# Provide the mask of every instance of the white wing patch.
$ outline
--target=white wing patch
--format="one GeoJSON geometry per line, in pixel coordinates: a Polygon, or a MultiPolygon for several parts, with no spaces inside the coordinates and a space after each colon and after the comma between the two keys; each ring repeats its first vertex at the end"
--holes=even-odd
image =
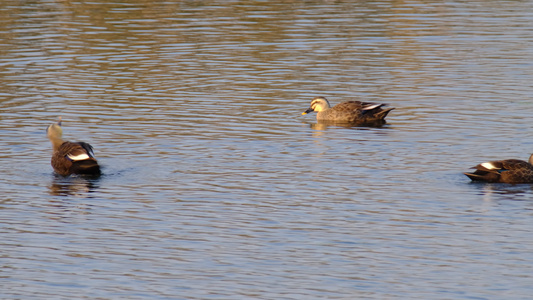
{"type": "Polygon", "coordinates": [[[76,155],[68,154],[67,157],[73,161],[85,160],[90,158],[87,154],[83,153],[82,154],[76,155]]]}
{"type": "Polygon", "coordinates": [[[362,109],[365,110],[371,110],[375,108],[380,106],[381,105],[383,104],[374,104],[372,105],[366,106],[362,109]]]}
{"type": "Polygon", "coordinates": [[[499,168],[495,166],[490,162],[486,162],[481,164],[479,164],[483,167],[490,170],[495,169],[499,169],[499,168]]]}

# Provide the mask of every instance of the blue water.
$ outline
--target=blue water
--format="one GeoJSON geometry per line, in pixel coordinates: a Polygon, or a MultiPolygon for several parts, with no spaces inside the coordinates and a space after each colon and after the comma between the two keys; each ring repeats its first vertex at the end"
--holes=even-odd
{"type": "Polygon", "coordinates": [[[284,2],[193,1],[165,2],[102,2],[42,1],[5,1],[0,4],[0,160],[4,167],[0,179],[0,299],[528,299],[533,292],[533,259],[530,232],[533,209],[533,185],[473,184],[461,173],[484,161],[510,158],[527,159],[533,150],[530,129],[533,112],[531,2],[389,2],[356,3],[340,1],[284,2]],[[56,177],[50,165],[51,147],[44,129],[62,115],[65,139],[92,143],[105,175],[98,179],[56,177]],[[325,96],[334,104],[350,99],[386,103],[395,108],[382,128],[327,126],[315,122],[314,115],[301,116],[314,96],[325,96]]]}

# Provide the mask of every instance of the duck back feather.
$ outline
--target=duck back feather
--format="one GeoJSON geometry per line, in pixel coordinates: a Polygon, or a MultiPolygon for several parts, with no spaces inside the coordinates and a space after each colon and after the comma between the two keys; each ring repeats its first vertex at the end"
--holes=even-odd
{"type": "Polygon", "coordinates": [[[92,147],[90,144],[82,142],[69,142],[67,141],[62,144],[52,157],[51,163],[54,169],[59,175],[66,176],[73,174],[79,174],[97,176],[101,174],[101,171],[97,161],[94,157],[92,147]]]}

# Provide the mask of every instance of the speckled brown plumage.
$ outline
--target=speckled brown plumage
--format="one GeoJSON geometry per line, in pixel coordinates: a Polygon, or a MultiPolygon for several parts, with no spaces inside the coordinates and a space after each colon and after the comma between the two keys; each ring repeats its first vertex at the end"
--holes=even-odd
{"type": "Polygon", "coordinates": [[[63,176],[67,176],[73,174],[78,174],[95,176],[99,176],[101,173],[100,167],[93,154],[93,149],[90,144],[82,142],[70,142],[62,140],[61,118],[59,118],[58,122],[47,127],[47,135],[51,142],[54,150],[51,161],[51,165],[56,173],[63,176]]]}
{"type": "Polygon", "coordinates": [[[385,123],[385,118],[390,111],[395,108],[390,108],[382,109],[387,104],[379,104],[367,102],[353,101],[342,102],[333,107],[331,107],[328,100],[324,97],[316,97],[311,102],[310,108],[302,114],[306,114],[314,111],[317,112],[317,121],[323,121],[343,123],[349,123],[363,125],[381,125],[385,123]]]}
{"type": "Polygon", "coordinates": [[[58,175],[67,176],[73,174],[96,175],[100,175],[100,168],[93,154],[92,146],[90,144],[82,142],[70,142],[66,141],[53,154],[51,161],[52,166],[58,175]],[[90,158],[75,161],[69,158],[69,156],[79,156],[85,154],[90,158]]]}
{"type": "Polygon", "coordinates": [[[478,165],[474,167],[475,171],[471,173],[463,173],[473,181],[478,181],[494,183],[509,183],[513,184],[524,183],[533,183],[533,154],[528,162],[516,159],[511,159],[487,162],[478,165]]]}

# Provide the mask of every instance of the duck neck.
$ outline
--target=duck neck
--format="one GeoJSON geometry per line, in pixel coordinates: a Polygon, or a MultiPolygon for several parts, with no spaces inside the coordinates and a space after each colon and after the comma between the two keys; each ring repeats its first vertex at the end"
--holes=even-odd
{"type": "Polygon", "coordinates": [[[58,150],[59,148],[64,142],[60,137],[49,137],[50,140],[52,144],[54,152],[58,150]]]}

